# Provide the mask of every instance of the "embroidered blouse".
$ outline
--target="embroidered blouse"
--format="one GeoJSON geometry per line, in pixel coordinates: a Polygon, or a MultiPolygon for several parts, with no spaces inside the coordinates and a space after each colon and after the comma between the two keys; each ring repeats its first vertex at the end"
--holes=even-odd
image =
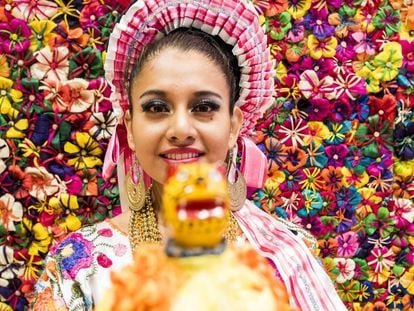
{"type": "MultiPolygon", "coordinates": [[[[36,297],[33,304],[33,310],[68,310],[72,311],[87,310],[92,310],[111,286],[110,275],[112,271],[118,271],[128,264],[132,263],[132,253],[127,235],[119,230],[109,221],[104,221],[100,223],[82,228],[76,232],[70,234],[59,244],[52,247],[46,261],[45,269],[36,285],[36,297]]],[[[275,269],[276,275],[285,285],[290,297],[290,304],[304,310],[346,310],[331,281],[321,265],[311,253],[300,234],[295,234],[283,223],[278,221],[255,206],[247,200],[245,206],[234,214],[246,238],[260,254],[266,257],[275,269]]]]}

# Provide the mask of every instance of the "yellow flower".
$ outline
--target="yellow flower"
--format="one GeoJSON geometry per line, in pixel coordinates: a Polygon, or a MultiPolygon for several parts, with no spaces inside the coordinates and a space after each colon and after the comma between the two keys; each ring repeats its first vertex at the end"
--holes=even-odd
{"type": "Polygon", "coordinates": [[[3,114],[8,114],[11,108],[11,104],[12,102],[17,103],[22,101],[22,97],[23,95],[21,91],[12,88],[13,84],[13,81],[2,76],[0,76],[0,113],[3,114]]]}
{"type": "Polygon", "coordinates": [[[376,195],[375,196],[376,190],[373,188],[364,187],[357,190],[360,193],[361,197],[361,202],[357,205],[356,210],[357,208],[357,214],[363,217],[373,212],[372,208],[372,204],[373,205],[379,204],[382,200],[382,198],[376,195]]]}
{"type": "Polygon", "coordinates": [[[81,226],[82,225],[80,220],[79,220],[77,216],[72,213],[72,214],[67,215],[63,222],[60,223],[59,226],[65,228],[69,231],[74,231],[78,230],[81,226]]]}
{"type": "Polygon", "coordinates": [[[394,170],[394,174],[395,174],[404,178],[408,178],[408,177],[413,175],[414,173],[414,158],[413,160],[405,161],[401,161],[397,159],[395,159],[394,166],[393,165],[394,170]]]}
{"type": "Polygon", "coordinates": [[[399,73],[399,69],[402,65],[402,59],[403,61],[402,53],[402,49],[400,43],[396,42],[390,42],[385,44],[382,52],[375,56],[371,64],[376,68],[373,72],[373,76],[378,80],[383,81],[390,81],[394,79],[399,73]]]}
{"type": "Polygon", "coordinates": [[[77,196],[68,194],[69,193],[61,193],[59,197],[60,198],[54,197],[53,197],[49,200],[49,204],[56,212],[61,213],[62,211],[67,209],[71,211],[76,210],[80,207],[77,200],[77,196]]]}
{"type": "Polygon", "coordinates": [[[375,272],[375,271],[370,275],[369,276],[369,281],[374,282],[376,282],[381,285],[382,284],[387,281],[391,273],[390,271],[384,268],[382,271],[375,272]]]}
{"type": "Polygon", "coordinates": [[[300,0],[296,1],[288,1],[288,8],[287,10],[294,19],[298,19],[304,16],[310,8],[312,1],[310,0],[300,0]]]}
{"type": "Polygon", "coordinates": [[[100,165],[103,163],[99,157],[102,153],[102,149],[100,148],[98,143],[87,133],[81,132],[76,132],[75,136],[77,145],[70,142],[66,142],[64,146],[64,151],[68,153],[73,155],[74,157],[68,160],[68,164],[75,167],[76,169],[93,168],[98,165],[100,165]]]}
{"type": "Polygon", "coordinates": [[[328,58],[332,58],[336,55],[337,39],[334,37],[329,37],[325,39],[319,41],[314,35],[309,35],[307,43],[308,49],[309,47],[310,56],[315,59],[320,59],[321,57],[328,58]]]}
{"type": "Polygon", "coordinates": [[[375,27],[372,23],[372,18],[370,19],[368,19],[366,15],[364,13],[365,10],[363,10],[360,8],[358,8],[354,17],[355,20],[358,24],[358,26],[361,30],[362,28],[364,32],[372,32],[374,29],[375,31],[375,27]]]}
{"type": "Polygon", "coordinates": [[[267,178],[265,182],[265,188],[270,189],[278,189],[279,185],[283,182],[285,181],[285,174],[280,170],[274,170],[276,171],[272,172],[272,175],[267,178]]]}
{"type": "Polygon", "coordinates": [[[5,311],[13,311],[13,310],[10,306],[3,302],[0,302],[0,310],[5,311]]]}
{"type": "Polygon", "coordinates": [[[349,169],[343,166],[341,170],[343,175],[342,180],[342,184],[347,187],[354,186],[357,188],[363,187],[364,186],[368,183],[369,179],[369,175],[364,171],[363,173],[359,175],[354,173],[354,171],[349,169]]]}
{"type": "Polygon", "coordinates": [[[402,286],[407,290],[409,294],[414,295],[414,267],[413,265],[410,269],[403,274],[400,280],[402,286]]]}
{"type": "Polygon", "coordinates": [[[328,128],[323,122],[317,121],[309,121],[308,124],[309,130],[308,143],[314,142],[315,146],[319,146],[322,142],[323,140],[328,138],[330,136],[330,132],[328,128]]]}
{"type": "Polygon", "coordinates": [[[52,237],[47,228],[40,223],[33,224],[29,219],[23,217],[24,228],[27,228],[32,234],[34,238],[32,242],[29,247],[28,251],[29,255],[37,256],[41,253],[46,254],[52,241],[52,237]]]}
{"type": "Polygon", "coordinates": [[[52,32],[56,26],[57,25],[53,22],[49,20],[34,20],[29,24],[33,32],[33,33],[30,39],[31,41],[30,49],[34,51],[37,51],[49,44],[47,43],[56,35],[52,32]]]}
{"type": "Polygon", "coordinates": [[[302,187],[302,189],[306,189],[314,191],[318,191],[323,188],[324,181],[320,173],[321,173],[321,169],[317,167],[313,167],[309,168],[304,168],[303,171],[307,177],[307,178],[302,181],[298,182],[302,187]]]}
{"type": "Polygon", "coordinates": [[[381,90],[379,86],[380,82],[375,76],[371,70],[366,66],[363,66],[360,70],[356,72],[357,75],[365,79],[366,84],[368,93],[377,93],[381,90]]]}
{"type": "Polygon", "coordinates": [[[40,146],[36,146],[32,141],[27,138],[25,138],[23,142],[18,145],[18,146],[23,152],[23,156],[27,158],[27,157],[34,156],[34,163],[36,167],[39,167],[38,160],[38,159],[40,156],[40,151],[41,147],[40,146]]]}
{"type": "Polygon", "coordinates": [[[19,111],[13,108],[10,108],[7,114],[8,114],[10,118],[9,127],[6,132],[5,135],[6,138],[23,138],[27,135],[23,132],[28,129],[29,125],[29,123],[27,119],[26,118],[22,118],[22,115],[20,115],[19,111]]]}
{"type": "Polygon", "coordinates": [[[287,69],[285,65],[281,62],[278,62],[275,69],[276,78],[280,81],[282,81],[283,77],[285,77],[287,74],[287,69]]]}

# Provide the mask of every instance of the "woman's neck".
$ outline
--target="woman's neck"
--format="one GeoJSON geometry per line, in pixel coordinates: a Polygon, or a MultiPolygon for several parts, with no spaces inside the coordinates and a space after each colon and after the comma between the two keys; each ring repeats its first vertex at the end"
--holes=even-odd
{"type": "Polygon", "coordinates": [[[160,213],[161,209],[162,201],[163,185],[155,181],[153,181],[152,188],[152,199],[153,207],[157,215],[160,213]]]}

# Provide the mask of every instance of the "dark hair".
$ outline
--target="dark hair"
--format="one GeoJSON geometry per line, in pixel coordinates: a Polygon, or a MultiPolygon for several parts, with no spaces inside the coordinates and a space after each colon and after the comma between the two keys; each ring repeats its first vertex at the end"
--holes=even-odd
{"type": "Polygon", "coordinates": [[[236,57],[232,52],[232,47],[224,42],[219,36],[212,36],[199,30],[190,28],[178,28],[162,38],[153,42],[145,47],[133,68],[129,84],[128,95],[130,104],[129,106],[132,113],[131,88],[133,81],[138,75],[146,61],[151,57],[159,53],[166,48],[177,48],[185,52],[190,51],[197,51],[208,57],[212,61],[221,68],[230,89],[230,114],[232,114],[235,103],[239,95],[239,89],[240,71],[236,57]]]}

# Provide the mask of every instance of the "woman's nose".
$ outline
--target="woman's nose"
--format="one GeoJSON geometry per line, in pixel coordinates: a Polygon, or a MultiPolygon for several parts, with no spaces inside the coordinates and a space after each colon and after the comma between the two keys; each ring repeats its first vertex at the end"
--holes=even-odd
{"type": "Polygon", "coordinates": [[[187,111],[182,110],[178,110],[173,113],[170,118],[170,122],[167,131],[167,139],[172,142],[178,144],[187,144],[192,143],[196,136],[196,132],[194,126],[193,121],[191,117],[191,113],[187,111]]]}

